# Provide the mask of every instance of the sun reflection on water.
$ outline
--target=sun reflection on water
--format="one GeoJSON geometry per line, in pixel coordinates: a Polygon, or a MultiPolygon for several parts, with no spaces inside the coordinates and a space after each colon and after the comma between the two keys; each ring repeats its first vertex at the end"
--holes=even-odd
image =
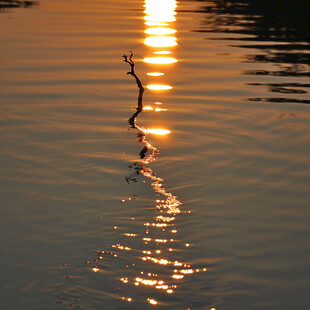
{"type": "Polygon", "coordinates": [[[157,108],[159,107],[154,108],[150,106],[145,106],[147,107],[143,107],[143,111],[154,111],[156,112],[167,111],[167,109],[161,108],[157,108]]]}
{"type": "MultiPolygon", "coordinates": [[[[124,55],[124,59],[131,67],[129,74],[135,78],[139,90],[137,111],[128,120],[132,130],[136,130],[138,140],[142,146],[140,153],[140,160],[129,166],[134,170],[132,174],[126,178],[128,184],[138,182],[141,176],[150,182],[151,187],[156,195],[153,208],[154,213],[152,217],[144,220],[141,226],[142,232],[138,233],[130,231],[122,232],[122,242],[110,245],[115,252],[97,251],[98,260],[102,261],[104,255],[126,262],[125,267],[121,272],[118,280],[122,286],[121,290],[127,293],[123,295],[133,297],[120,297],[123,301],[132,302],[137,302],[137,293],[132,290],[132,294],[127,294],[128,289],[136,290],[148,287],[149,298],[143,300],[153,306],[160,305],[161,301],[159,293],[168,295],[175,294],[180,282],[189,275],[208,270],[199,266],[194,267],[182,257],[182,252],[188,251],[191,244],[177,239],[180,229],[177,220],[181,214],[190,213],[190,211],[181,210],[182,203],[178,198],[165,188],[164,181],[151,169],[150,164],[156,160],[161,152],[149,142],[149,135],[157,135],[165,139],[167,135],[171,134],[171,130],[164,128],[145,128],[137,124],[137,118],[140,113],[145,112],[152,113],[168,110],[164,108],[155,107],[151,105],[143,106],[143,94],[145,90],[134,70],[135,65],[131,58],[133,53],[129,56],[124,55]],[[152,297],[152,292],[158,293],[152,297]]],[[[173,52],[166,47],[174,48],[177,44],[177,38],[169,35],[178,32],[173,28],[173,24],[176,19],[176,11],[177,3],[173,0],[145,0],[145,23],[147,27],[145,33],[150,36],[146,38],[144,43],[152,50],[152,54],[160,56],[145,57],[143,61],[151,65],[169,65],[177,62],[176,58],[169,56],[173,52]],[[165,46],[165,50],[160,49],[165,46]]],[[[159,83],[158,77],[163,76],[165,72],[159,72],[155,71],[146,74],[152,78],[157,79],[155,83],[151,83],[146,86],[147,89],[159,91],[172,89],[172,86],[159,83]]],[[[162,105],[162,102],[154,102],[154,105],[162,105]]],[[[97,272],[99,268],[95,266],[92,271],[97,272]]],[[[121,199],[124,203],[130,199],[121,199]]]]}
{"type": "Polygon", "coordinates": [[[152,64],[170,64],[178,62],[176,61],[178,60],[172,57],[147,57],[143,59],[144,62],[152,64]]]}
{"type": "Polygon", "coordinates": [[[165,74],[161,72],[149,72],[151,73],[147,73],[147,75],[152,76],[161,76],[165,74]]]}
{"type": "MultiPolygon", "coordinates": [[[[176,33],[178,31],[172,26],[176,20],[176,14],[177,2],[174,0],[145,0],[145,5],[144,3],[145,11],[144,10],[145,15],[144,19],[146,25],[150,27],[143,31],[150,36],[145,38],[144,44],[150,47],[154,48],[169,47],[173,47],[177,45],[177,37],[171,35],[176,33]]],[[[144,59],[144,63],[145,62],[153,64],[171,64],[177,62],[176,58],[164,57],[148,57],[144,59]]],[[[172,51],[159,51],[157,50],[153,52],[156,54],[170,54],[172,51]]]]}
{"type": "Polygon", "coordinates": [[[161,27],[157,27],[155,28],[149,28],[145,30],[146,35],[147,34],[156,35],[166,35],[175,33],[177,31],[174,29],[161,27]]]}
{"type": "Polygon", "coordinates": [[[151,85],[147,85],[147,88],[151,90],[168,90],[173,88],[173,87],[169,85],[155,84],[149,84],[151,85]]]}
{"type": "Polygon", "coordinates": [[[167,55],[173,53],[170,51],[157,51],[153,53],[156,54],[166,54],[167,55]]]}
{"type": "Polygon", "coordinates": [[[169,25],[169,24],[161,22],[147,21],[146,20],[145,25],[152,26],[164,26],[169,25]]]}
{"type": "Polygon", "coordinates": [[[156,37],[147,37],[144,42],[147,45],[151,47],[170,47],[175,46],[177,45],[176,38],[177,37],[169,36],[158,36],[156,37]]]}
{"type": "MultiPolygon", "coordinates": [[[[141,160],[133,164],[134,174],[127,178],[128,183],[137,182],[137,175],[141,175],[151,181],[151,186],[158,197],[154,202],[154,217],[144,222],[143,225],[145,229],[143,234],[139,235],[139,246],[136,246],[137,257],[135,257],[136,265],[140,266],[141,270],[135,270],[136,276],[126,274],[120,280],[122,284],[137,288],[148,287],[158,292],[162,292],[166,294],[175,294],[178,287],[178,283],[183,280],[186,276],[203,271],[208,269],[194,267],[189,263],[176,258],[175,254],[179,255],[180,242],[176,239],[179,229],[175,222],[179,214],[188,212],[181,210],[182,202],[174,195],[165,188],[163,179],[158,176],[150,167],[150,164],[158,158],[159,154],[159,150],[148,141],[148,134],[165,135],[172,133],[169,129],[155,128],[147,129],[137,124],[136,120],[139,114],[145,111],[149,111],[153,112],[157,109],[150,106],[143,107],[142,100],[142,96],[144,89],[138,78],[134,75],[138,85],[139,90],[138,105],[137,110],[129,120],[130,128],[138,131],[138,140],[143,146],[139,156],[141,160]],[[142,244],[143,249],[139,250],[142,244]]],[[[161,302],[151,297],[146,300],[151,304],[156,305],[161,302]]],[[[123,251],[133,248],[118,244],[115,247],[123,251]]],[[[183,244],[182,245],[184,251],[189,243],[183,244]]],[[[161,104],[159,101],[154,104],[161,104]]]]}

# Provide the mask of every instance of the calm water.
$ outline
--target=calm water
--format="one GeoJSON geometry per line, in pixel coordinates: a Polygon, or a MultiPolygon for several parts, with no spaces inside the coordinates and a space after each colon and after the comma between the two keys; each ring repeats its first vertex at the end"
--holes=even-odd
{"type": "Polygon", "coordinates": [[[0,309],[132,309],[309,310],[310,268],[309,190],[310,86],[310,4],[306,1],[215,1],[177,1],[170,0],[122,1],[43,0],[38,2],[0,1],[0,87],[1,181],[0,254],[1,270],[0,309]],[[135,72],[145,87],[143,101],[137,101],[139,91],[134,76],[126,75],[131,65],[123,62],[122,54],[130,55],[130,50],[134,51],[135,72]]]}

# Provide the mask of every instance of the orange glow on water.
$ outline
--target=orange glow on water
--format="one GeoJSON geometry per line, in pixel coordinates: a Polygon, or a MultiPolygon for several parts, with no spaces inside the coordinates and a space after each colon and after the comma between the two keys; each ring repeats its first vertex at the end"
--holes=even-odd
{"type": "Polygon", "coordinates": [[[147,57],[149,58],[144,58],[144,62],[152,64],[169,64],[176,63],[177,61],[177,59],[169,57],[147,57]]]}
{"type": "Polygon", "coordinates": [[[146,35],[147,34],[156,35],[167,35],[171,34],[176,33],[176,30],[171,28],[157,27],[153,27],[155,28],[149,28],[145,30],[146,35]]]}
{"type": "Polygon", "coordinates": [[[168,85],[154,84],[150,84],[152,85],[147,85],[147,88],[153,90],[168,90],[173,88],[173,87],[168,85]]]}

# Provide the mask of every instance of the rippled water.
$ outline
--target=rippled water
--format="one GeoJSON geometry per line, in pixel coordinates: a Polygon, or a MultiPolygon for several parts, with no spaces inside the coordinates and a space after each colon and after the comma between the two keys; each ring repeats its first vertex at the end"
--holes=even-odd
{"type": "Polygon", "coordinates": [[[309,4],[305,1],[177,1],[172,0],[120,1],[71,1],[43,0],[38,2],[24,1],[0,1],[0,83],[1,185],[0,250],[1,274],[0,309],[201,309],[232,310],[236,309],[309,310],[310,269],[309,264],[309,208],[310,68],[309,4]],[[129,55],[133,50],[134,72],[146,90],[137,85],[129,64],[123,61],[122,54],[129,55]]]}

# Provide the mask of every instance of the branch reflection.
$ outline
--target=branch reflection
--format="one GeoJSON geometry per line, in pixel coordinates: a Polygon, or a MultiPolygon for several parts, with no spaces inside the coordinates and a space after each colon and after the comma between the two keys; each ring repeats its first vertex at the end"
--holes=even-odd
{"type": "MultiPolygon", "coordinates": [[[[137,124],[137,117],[143,110],[143,96],[144,88],[140,80],[134,72],[134,64],[131,51],[129,56],[124,55],[124,61],[130,65],[131,70],[127,74],[132,75],[135,79],[139,90],[137,111],[130,117],[128,121],[131,127],[138,131],[138,141],[144,145],[139,154],[141,161],[134,163],[131,167],[135,169],[135,174],[142,175],[151,181],[151,185],[157,196],[155,216],[152,220],[144,223],[146,229],[142,242],[144,248],[140,258],[144,264],[140,266],[142,269],[131,279],[125,276],[120,279],[123,284],[131,284],[135,286],[150,287],[156,290],[162,291],[168,294],[173,294],[178,286],[178,281],[182,280],[185,276],[193,273],[206,271],[206,268],[193,267],[190,263],[184,262],[173,253],[176,249],[176,243],[181,243],[174,238],[178,231],[175,221],[180,213],[189,213],[191,212],[181,211],[180,207],[182,203],[177,197],[170,192],[166,190],[162,178],[158,177],[148,165],[159,157],[159,150],[152,145],[147,140],[148,133],[169,134],[171,131],[161,129],[153,130],[148,130],[137,124]]],[[[156,304],[161,302],[153,296],[146,300],[151,304],[156,304]]],[[[126,178],[127,183],[137,182],[137,178],[133,175],[126,178]]],[[[191,246],[190,242],[177,247],[179,248],[191,246]]],[[[129,301],[128,298],[132,301],[132,296],[123,299],[129,301]]]]}

